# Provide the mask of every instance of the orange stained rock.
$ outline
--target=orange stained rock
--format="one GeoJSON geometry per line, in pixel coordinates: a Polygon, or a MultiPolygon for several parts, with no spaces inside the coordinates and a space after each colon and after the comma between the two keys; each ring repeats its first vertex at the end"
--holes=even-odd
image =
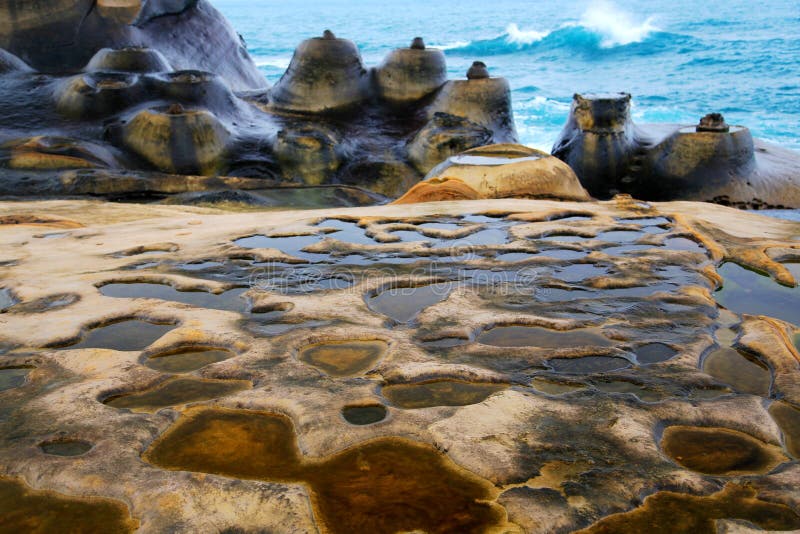
{"type": "Polygon", "coordinates": [[[404,195],[400,198],[394,201],[393,204],[408,204],[428,202],[459,200],[476,200],[481,198],[479,193],[460,180],[446,177],[440,180],[420,182],[413,187],[404,195]]]}
{"type": "Polygon", "coordinates": [[[790,530],[800,528],[800,516],[786,505],[768,502],[758,499],[755,490],[736,484],[728,484],[723,490],[710,496],[697,496],[667,491],[659,492],[647,498],[642,506],[631,511],[608,516],[577,534],[622,534],[626,533],[671,534],[716,534],[716,519],[742,519],[753,523],[766,530],[790,530]]]}
{"type": "Polygon", "coordinates": [[[121,502],[112,499],[70,497],[53,492],[33,490],[22,482],[0,477],[0,531],[33,534],[46,534],[54,532],[74,533],[93,532],[105,532],[126,533],[135,531],[139,527],[139,522],[130,517],[127,507],[121,502]]]}
{"type": "Polygon", "coordinates": [[[303,457],[298,447],[292,423],[286,416],[269,413],[243,410],[197,409],[188,412],[145,453],[144,460],[162,468],[219,474],[238,478],[305,483],[309,488],[317,520],[323,531],[333,533],[423,531],[431,533],[460,532],[491,532],[514,527],[507,523],[504,509],[493,502],[497,492],[490,483],[455,465],[449,458],[430,446],[399,438],[381,438],[352,447],[327,458],[315,459],[303,457]]]}

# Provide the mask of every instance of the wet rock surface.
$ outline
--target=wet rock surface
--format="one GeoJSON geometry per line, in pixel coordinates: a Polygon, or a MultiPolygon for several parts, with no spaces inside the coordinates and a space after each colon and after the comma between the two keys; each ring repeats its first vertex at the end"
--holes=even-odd
{"type": "Polygon", "coordinates": [[[0,485],[9,488],[0,512],[3,521],[108,521],[123,530],[197,532],[205,529],[288,532],[453,532],[637,532],[669,526],[669,532],[710,532],[739,521],[768,530],[800,529],[797,459],[800,355],[795,344],[800,324],[758,307],[760,299],[738,299],[743,308],[726,309],[726,265],[745,265],[760,279],[737,279],[742,289],[761,294],[785,287],[788,305],[772,308],[779,315],[794,302],[798,225],[722,207],[684,202],[648,204],[619,196],[611,202],[559,202],[540,200],[490,200],[299,211],[228,212],[202,207],[67,201],[1,203],[0,274],[9,305],[0,316],[0,485]],[[38,499],[68,499],[85,507],[77,519],[48,518],[62,508],[36,504],[38,499]],[[711,357],[722,350],[733,361],[711,357]]]}

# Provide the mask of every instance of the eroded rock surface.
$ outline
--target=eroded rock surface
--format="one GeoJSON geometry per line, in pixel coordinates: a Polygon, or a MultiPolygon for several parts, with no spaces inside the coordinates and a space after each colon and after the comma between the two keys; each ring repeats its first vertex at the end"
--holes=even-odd
{"type": "Polygon", "coordinates": [[[754,138],[746,127],[728,125],[720,114],[709,114],[696,125],[634,124],[630,115],[631,94],[576,95],[565,127],[552,152],[570,165],[591,194],[599,198],[607,198],[618,193],[627,193],[646,200],[696,200],[750,208],[775,207],[800,208],[800,157],[797,153],[754,138]]]}
{"type": "Polygon", "coordinates": [[[0,318],[0,520],[49,525],[55,509],[35,505],[42,498],[80,503],[83,521],[113,521],[122,530],[193,532],[209,530],[296,532],[412,531],[507,532],[639,532],[655,523],[676,532],[715,532],[744,520],[749,528],[800,529],[800,466],[797,461],[800,356],[794,343],[800,324],[756,311],[723,308],[724,265],[733,262],[764,273],[764,282],[786,289],[790,304],[799,302],[794,262],[800,256],[799,225],[718,206],[684,202],[649,204],[619,196],[610,202],[488,200],[307,211],[243,213],[196,207],[115,204],[81,201],[0,203],[0,290],[9,295],[0,318]],[[749,356],[769,371],[769,387],[750,388],[705,365],[708,354],[724,349],[749,356]]]}

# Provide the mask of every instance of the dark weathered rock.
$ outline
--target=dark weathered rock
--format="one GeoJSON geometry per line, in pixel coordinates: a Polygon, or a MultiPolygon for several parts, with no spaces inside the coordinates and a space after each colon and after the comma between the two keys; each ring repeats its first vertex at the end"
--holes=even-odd
{"type": "Polygon", "coordinates": [[[125,47],[117,49],[105,48],[98,51],[89,62],[86,67],[86,71],[113,71],[150,73],[171,71],[171,67],[164,56],[156,50],[142,47],[125,47]]]}
{"type": "Polygon", "coordinates": [[[513,143],[518,141],[513,116],[510,87],[506,79],[488,77],[488,69],[484,73],[485,65],[482,67],[473,65],[468,73],[469,79],[448,81],[441,89],[427,111],[430,118],[439,112],[466,118],[494,132],[493,143],[513,143]]]}
{"type": "Polygon", "coordinates": [[[275,108],[280,110],[309,113],[322,113],[336,111],[353,107],[366,99],[369,93],[369,78],[362,62],[360,54],[354,43],[348,40],[337,38],[329,32],[322,37],[309,39],[300,44],[296,50],[286,73],[270,91],[270,104],[275,108]]]}
{"type": "Polygon", "coordinates": [[[19,58],[4,49],[0,48],[0,74],[17,71],[27,71],[31,70],[27,64],[19,58]]]}
{"type": "Polygon", "coordinates": [[[747,128],[728,125],[720,113],[707,114],[696,126],[664,125],[634,125],[630,118],[630,96],[586,96],[576,95],[568,122],[552,153],[566,162],[573,168],[583,184],[595,197],[606,198],[617,193],[627,193],[644,200],[699,200],[746,207],[800,207],[800,155],[753,138],[747,128]]]}
{"type": "Polygon", "coordinates": [[[427,49],[421,38],[415,38],[410,48],[393,50],[374,72],[376,90],[379,96],[388,102],[401,104],[419,100],[430,94],[443,85],[447,80],[447,74],[445,56],[441,50],[427,49]]]}
{"type": "Polygon", "coordinates": [[[465,118],[444,113],[435,113],[431,120],[418,132],[408,146],[409,159],[421,173],[426,174],[435,166],[449,157],[479,146],[490,144],[492,137],[492,132],[483,126],[465,118]]]}
{"type": "Polygon", "coordinates": [[[159,51],[174,68],[206,70],[223,76],[234,89],[241,90],[264,88],[267,84],[250,58],[238,35],[219,12],[206,0],[160,0],[98,1],[82,0],[71,2],[62,0],[50,1],[45,4],[18,0],[10,0],[0,5],[0,45],[30,64],[33,68],[45,72],[77,71],[83,68],[98,51],[104,48],[148,47],[159,51]]]}
{"type": "Polygon", "coordinates": [[[575,95],[568,121],[553,149],[552,154],[569,164],[592,195],[600,197],[607,197],[616,193],[618,181],[627,173],[628,161],[632,155],[634,144],[634,128],[630,114],[631,95],[624,93],[604,95],[575,95]]]}

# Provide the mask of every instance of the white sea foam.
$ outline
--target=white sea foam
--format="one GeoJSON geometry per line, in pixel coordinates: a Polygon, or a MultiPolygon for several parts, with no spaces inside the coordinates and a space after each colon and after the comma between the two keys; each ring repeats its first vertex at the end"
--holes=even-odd
{"type": "Polygon", "coordinates": [[[441,45],[437,44],[433,44],[427,45],[432,48],[443,50],[450,50],[462,48],[468,46],[473,43],[470,41],[457,41],[441,45]]]}
{"type": "Polygon", "coordinates": [[[279,69],[285,69],[289,66],[291,59],[284,57],[254,57],[254,60],[257,67],[271,67],[279,69]]]}
{"type": "Polygon", "coordinates": [[[642,22],[637,22],[631,14],[622,10],[612,3],[606,0],[595,0],[586,10],[581,17],[579,25],[602,36],[601,47],[608,48],[642,42],[653,32],[660,30],[654,24],[654,17],[649,17],[642,22]]]}
{"type": "Polygon", "coordinates": [[[505,34],[506,40],[510,43],[522,45],[526,45],[541,41],[551,33],[546,31],[542,32],[534,30],[521,30],[516,23],[512,23],[507,26],[505,34]]]}

